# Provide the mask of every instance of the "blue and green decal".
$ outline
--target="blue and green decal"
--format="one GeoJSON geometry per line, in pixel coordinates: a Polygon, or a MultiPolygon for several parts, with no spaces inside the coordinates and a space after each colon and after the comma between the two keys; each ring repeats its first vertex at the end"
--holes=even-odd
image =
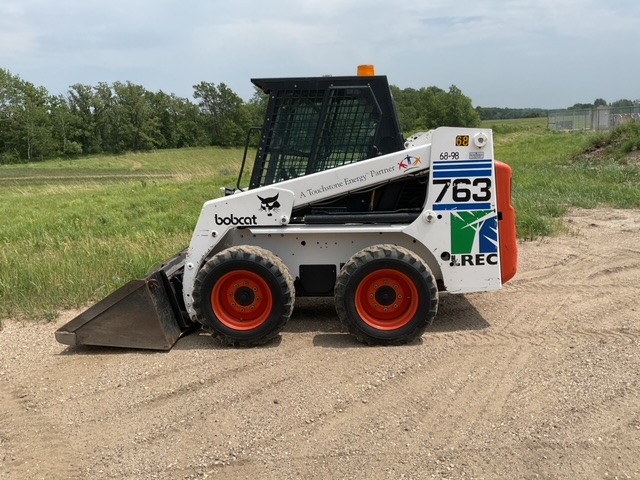
{"type": "Polygon", "coordinates": [[[489,254],[498,252],[498,221],[496,212],[493,210],[487,210],[483,211],[451,211],[451,253],[454,255],[476,253],[489,254]]]}

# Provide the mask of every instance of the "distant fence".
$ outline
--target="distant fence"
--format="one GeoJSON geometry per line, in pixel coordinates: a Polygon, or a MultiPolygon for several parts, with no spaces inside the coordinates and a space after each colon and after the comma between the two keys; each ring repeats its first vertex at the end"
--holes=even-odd
{"type": "Polygon", "coordinates": [[[550,129],[566,131],[571,130],[583,130],[606,131],[610,130],[623,123],[640,122],[640,103],[630,107],[608,107],[604,106],[587,110],[564,110],[550,111],[548,114],[548,125],[550,129]]]}

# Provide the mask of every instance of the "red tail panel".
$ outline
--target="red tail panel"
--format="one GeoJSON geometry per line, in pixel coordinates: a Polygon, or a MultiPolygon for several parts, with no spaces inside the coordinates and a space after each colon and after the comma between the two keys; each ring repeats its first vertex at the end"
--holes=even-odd
{"type": "Polygon", "coordinates": [[[510,166],[499,161],[495,161],[495,165],[497,184],[497,189],[498,211],[500,215],[499,229],[501,264],[501,275],[503,284],[513,278],[517,271],[518,257],[518,253],[516,232],[515,211],[511,203],[511,188],[512,170],[510,166]]]}

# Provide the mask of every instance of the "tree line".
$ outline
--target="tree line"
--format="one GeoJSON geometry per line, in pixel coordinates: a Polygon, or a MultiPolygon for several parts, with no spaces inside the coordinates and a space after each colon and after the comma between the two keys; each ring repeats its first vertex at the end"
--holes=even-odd
{"type": "Polygon", "coordinates": [[[50,95],[46,89],[25,81],[6,70],[0,68],[0,164],[19,163],[55,157],[70,157],[82,155],[212,145],[232,146],[240,144],[248,127],[261,123],[265,105],[263,96],[256,94],[249,102],[245,102],[223,83],[217,84],[202,82],[194,87],[194,101],[161,91],[153,92],[131,82],[100,83],[94,86],[73,84],[64,95],[50,95]]]}
{"type": "Polygon", "coordinates": [[[479,113],[473,108],[471,99],[463,94],[457,86],[453,85],[447,91],[435,86],[417,89],[409,88],[401,89],[395,86],[391,86],[392,93],[394,98],[401,128],[405,135],[428,130],[441,126],[459,126],[470,127],[479,126],[481,121],[479,113]]]}
{"type": "MultiPolygon", "coordinates": [[[[528,118],[547,117],[550,111],[549,109],[529,108],[511,108],[481,107],[479,106],[475,108],[482,120],[497,120],[523,118],[528,118]]],[[[593,103],[577,103],[567,108],[567,110],[590,110],[598,107],[607,106],[615,108],[622,107],[633,107],[640,104],[640,99],[634,101],[627,99],[622,99],[609,103],[605,100],[601,98],[596,98],[593,103]]]]}
{"type": "Polygon", "coordinates": [[[536,108],[510,108],[488,107],[482,107],[479,106],[475,108],[482,120],[504,120],[511,119],[530,118],[547,117],[548,113],[548,110],[536,108]]]}
{"type": "MultiPolygon", "coordinates": [[[[0,69],[0,164],[20,163],[50,158],[134,151],[202,146],[243,146],[248,128],[261,125],[266,111],[267,97],[257,89],[251,99],[246,102],[225,84],[202,82],[193,86],[193,100],[160,91],[154,92],[132,82],[99,83],[95,86],[79,84],[71,85],[65,94],[51,95],[46,88],[37,86],[4,69],[0,69]]],[[[481,116],[473,109],[471,100],[453,85],[448,91],[435,87],[418,89],[392,87],[402,130],[408,134],[442,125],[457,126],[478,126],[481,116]]]]}
{"type": "Polygon", "coordinates": [[[620,99],[613,102],[608,103],[605,99],[598,98],[592,103],[577,103],[570,107],[568,107],[568,110],[587,110],[603,106],[607,106],[615,108],[626,107],[633,107],[640,104],[640,98],[634,101],[627,99],[620,99]]]}
{"type": "MultiPolygon", "coordinates": [[[[268,99],[258,88],[251,99],[246,102],[225,84],[202,82],[193,86],[193,100],[160,91],[153,92],[131,82],[100,83],[93,85],[73,84],[64,95],[50,95],[48,91],[0,68],[0,164],[19,163],[50,158],[109,153],[203,146],[243,146],[248,128],[262,124],[268,99]]],[[[549,111],[541,109],[518,109],[487,107],[473,107],[471,99],[453,84],[447,91],[434,86],[417,89],[391,86],[401,127],[405,135],[442,126],[478,126],[482,120],[489,120],[546,116],[549,111]]],[[[623,99],[609,104],[600,97],[591,104],[576,104],[569,109],[591,108],[604,105],[625,106],[638,103],[623,99]]]]}

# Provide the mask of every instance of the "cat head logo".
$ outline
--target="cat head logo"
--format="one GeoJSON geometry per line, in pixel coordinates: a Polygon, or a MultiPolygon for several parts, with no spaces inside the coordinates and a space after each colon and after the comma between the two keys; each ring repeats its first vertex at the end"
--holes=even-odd
{"type": "Polygon", "coordinates": [[[266,211],[268,216],[272,216],[274,210],[277,214],[280,204],[278,201],[279,193],[272,197],[264,198],[257,196],[261,202],[260,211],[266,211]]]}

